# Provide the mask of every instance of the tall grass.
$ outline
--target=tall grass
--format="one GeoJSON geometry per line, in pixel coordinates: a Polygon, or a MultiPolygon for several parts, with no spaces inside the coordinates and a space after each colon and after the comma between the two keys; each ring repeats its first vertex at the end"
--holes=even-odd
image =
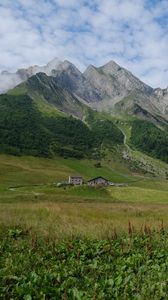
{"type": "Polygon", "coordinates": [[[29,228],[38,235],[52,236],[56,238],[77,235],[94,238],[102,238],[111,235],[115,230],[118,232],[127,232],[129,221],[135,230],[139,230],[144,226],[149,226],[152,230],[159,228],[163,223],[165,228],[168,228],[168,205],[153,205],[114,203],[113,204],[107,203],[55,203],[51,202],[29,203],[24,202],[23,204],[17,203],[14,205],[1,203],[0,220],[0,226],[12,226],[10,227],[21,226],[26,229],[29,228]]]}

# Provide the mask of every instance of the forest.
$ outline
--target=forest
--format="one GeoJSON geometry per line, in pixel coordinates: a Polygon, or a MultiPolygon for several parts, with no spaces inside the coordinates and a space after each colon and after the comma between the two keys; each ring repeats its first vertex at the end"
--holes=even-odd
{"type": "Polygon", "coordinates": [[[135,146],[135,147],[143,152],[148,154],[154,157],[162,160],[166,162],[168,162],[168,134],[165,127],[165,131],[157,127],[153,124],[146,121],[137,120],[133,122],[133,124],[131,134],[131,138],[130,140],[131,144],[135,146]]]}
{"type": "Polygon", "coordinates": [[[66,157],[72,157],[81,158],[86,157],[91,158],[100,153],[100,148],[103,142],[105,145],[111,144],[123,144],[123,135],[119,129],[110,121],[106,120],[94,120],[88,125],[80,120],[71,116],[46,116],[41,114],[34,102],[29,96],[25,95],[16,96],[3,94],[4,95],[0,95],[0,152],[15,155],[30,155],[48,157],[52,157],[57,154],[66,157]]]}

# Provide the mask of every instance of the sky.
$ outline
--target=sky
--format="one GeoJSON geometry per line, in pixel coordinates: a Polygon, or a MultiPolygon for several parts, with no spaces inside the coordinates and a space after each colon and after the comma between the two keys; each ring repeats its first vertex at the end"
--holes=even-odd
{"type": "Polygon", "coordinates": [[[18,68],[31,66],[35,64],[39,65],[43,65],[56,57],[61,60],[67,59],[73,63],[82,71],[90,64],[97,66],[101,66],[111,60],[113,60],[130,71],[146,83],[153,87],[160,87],[164,88],[168,86],[168,0],[57,0],[0,0],[0,70],[16,71],[18,68]]]}

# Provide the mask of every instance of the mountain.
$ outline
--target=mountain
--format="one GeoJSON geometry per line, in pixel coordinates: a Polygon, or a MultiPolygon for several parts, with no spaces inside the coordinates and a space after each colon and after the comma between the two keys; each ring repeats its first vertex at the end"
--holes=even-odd
{"type": "Polygon", "coordinates": [[[153,95],[153,99],[155,103],[155,104],[163,114],[168,114],[168,87],[165,89],[161,89],[159,88],[154,90],[153,95]]]}
{"type": "Polygon", "coordinates": [[[16,73],[12,73],[5,71],[1,72],[0,77],[0,92],[5,92],[10,89],[14,87],[22,82],[26,80],[30,77],[40,72],[46,73],[46,74],[50,76],[52,74],[52,70],[57,68],[59,64],[62,64],[62,62],[56,58],[55,58],[46,65],[42,66],[35,65],[30,67],[26,69],[26,68],[19,69],[16,73]]]}
{"type": "MultiPolygon", "coordinates": [[[[0,95],[0,152],[18,155],[29,155],[51,157],[58,155],[68,158],[68,157],[93,159],[99,162],[103,159],[107,161],[113,157],[114,162],[135,171],[167,177],[168,147],[168,137],[167,133],[168,125],[167,110],[168,90],[153,89],[141,81],[131,73],[112,61],[101,67],[89,66],[84,73],[80,72],[72,63],[66,60],[62,61],[55,60],[42,67],[36,66],[26,69],[18,70],[15,75],[20,76],[21,83],[12,89],[6,94],[0,95]]],[[[8,72],[5,76],[12,76],[8,72]]]]}
{"type": "MultiPolygon", "coordinates": [[[[0,130],[2,130],[2,134],[0,139],[1,149],[5,149],[7,153],[18,154],[28,154],[51,157],[57,154],[65,157],[86,158],[92,158],[100,159],[102,154],[103,144],[106,149],[114,146],[123,144],[124,137],[123,134],[113,121],[105,118],[87,106],[76,97],[74,93],[70,92],[70,88],[66,88],[53,76],[48,76],[44,73],[37,73],[5,94],[0,96],[0,108],[5,107],[5,113],[2,112],[2,118],[0,126],[0,130]],[[6,134],[3,133],[4,129],[3,124],[8,124],[6,134]],[[29,114],[27,115],[27,111],[31,111],[33,115],[29,114]],[[10,131],[14,137],[10,139],[10,131]],[[27,117],[31,121],[26,123],[27,117]],[[13,116],[10,120],[10,118],[13,110],[13,116]],[[25,118],[25,126],[23,124],[25,118]],[[21,129],[22,134],[18,130],[21,129]]],[[[60,66],[61,70],[65,65],[64,64],[60,66]]]]}
{"type": "Polygon", "coordinates": [[[115,63],[116,62],[111,61],[103,66],[98,68],[91,65],[86,69],[84,73],[80,72],[72,63],[66,60],[62,61],[55,59],[44,66],[32,66],[26,69],[20,69],[15,73],[11,73],[4,71],[0,74],[0,79],[1,85],[0,90],[4,91],[15,86],[20,83],[26,80],[30,77],[38,73],[44,73],[49,76],[52,76],[56,78],[59,85],[73,93],[83,99],[87,102],[97,102],[103,100],[109,99],[115,101],[119,99],[120,100],[125,97],[132,91],[139,90],[148,94],[152,92],[152,88],[146,85],[128,71],[115,63]],[[5,89],[5,84],[7,81],[6,87],[5,89]]]}
{"type": "Polygon", "coordinates": [[[93,85],[92,84],[89,78],[87,79],[73,64],[68,61],[65,61],[61,64],[58,67],[52,71],[52,76],[54,76],[59,85],[64,88],[73,93],[82,100],[82,99],[86,101],[87,103],[91,103],[101,101],[102,99],[99,89],[98,89],[93,85]]]}
{"type": "Polygon", "coordinates": [[[75,104],[78,100],[78,106],[85,105],[92,107],[97,110],[102,111],[113,111],[119,113],[130,115],[157,123],[162,119],[168,120],[167,114],[168,106],[168,94],[167,90],[157,89],[153,89],[141,81],[130,72],[117,64],[113,60],[100,67],[95,67],[91,65],[82,73],[70,62],[66,60],[62,61],[54,59],[45,66],[38,66],[36,65],[26,69],[21,69],[13,74],[4,71],[0,76],[1,82],[1,88],[8,87],[12,87],[24,81],[26,86],[29,90],[29,93],[32,97],[32,89],[36,94],[40,94],[40,91],[34,91],[36,85],[33,85],[33,89],[28,79],[39,73],[44,73],[51,78],[47,81],[47,77],[36,80],[37,86],[42,85],[45,87],[45,95],[42,95],[43,98],[50,97],[50,102],[54,102],[55,93],[57,101],[61,89],[62,95],[59,108],[68,113],[81,117],[82,116],[81,109],[76,109],[76,104],[72,105],[73,104],[72,97],[75,104]],[[63,98],[66,99],[64,104],[63,98]],[[44,83],[45,79],[48,83],[44,83]],[[47,97],[46,93],[50,94],[47,97]],[[69,102],[67,98],[71,99],[69,102]]]}
{"type": "Polygon", "coordinates": [[[32,66],[26,69],[25,68],[21,69],[19,69],[16,73],[18,74],[25,80],[34,75],[38,73],[44,73],[49,76],[52,75],[52,70],[53,70],[59,67],[59,65],[63,63],[63,62],[56,58],[55,58],[46,65],[42,66],[37,66],[39,65],[32,66]]]}
{"type": "Polygon", "coordinates": [[[37,73],[44,73],[55,78],[51,80],[61,88],[67,91],[82,103],[101,111],[117,110],[130,115],[134,115],[137,111],[137,105],[138,107],[138,116],[144,117],[144,111],[152,115],[160,115],[167,119],[166,115],[168,108],[168,90],[157,89],[153,89],[140,80],[130,72],[113,61],[109,62],[103,66],[97,67],[91,65],[82,73],[70,62],[66,60],[62,61],[55,59],[44,66],[33,66],[26,69],[21,69],[14,73],[2,72],[0,75],[0,82],[1,90],[9,89],[26,80],[37,73]]]}
{"type": "Polygon", "coordinates": [[[71,93],[67,90],[58,85],[57,81],[53,76],[48,76],[44,73],[38,73],[32,76],[12,90],[8,92],[8,94],[15,95],[23,95],[25,94],[34,99],[36,103],[39,107],[43,109],[47,105],[48,110],[50,105],[52,109],[57,108],[58,110],[70,115],[73,115],[79,118],[82,118],[86,108],[84,104],[83,104],[71,93]]]}
{"type": "Polygon", "coordinates": [[[144,94],[149,94],[152,92],[152,88],[151,88],[142,82],[131,73],[125,69],[121,67],[113,61],[110,61],[110,62],[101,67],[97,68],[91,65],[88,67],[84,73],[85,78],[87,78],[101,93],[102,100],[110,100],[113,104],[119,100],[129,95],[129,93],[133,93],[135,91],[140,91],[146,93],[144,94]]]}

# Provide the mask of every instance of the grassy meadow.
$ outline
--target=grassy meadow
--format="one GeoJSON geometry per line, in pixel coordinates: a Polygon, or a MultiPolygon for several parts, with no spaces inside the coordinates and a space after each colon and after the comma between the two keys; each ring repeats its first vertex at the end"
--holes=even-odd
{"type": "Polygon", "coordinates": [[[85,236],[96,237],[105,236],[114,230],[121,231],[127,231],[129,221],[137,230],[146,225],[156,228],[162,225],[162,221],[167,228],[168,224],[168,182],[154,178],[146,178],[142,176],[133,176],[128,172],[124,172],[122,168],[115,171],[112,163],[107,165],[103,164],[101,168],[97,168],[94,161],[80,160],[57,158],[53,160],[40,158],[28,157],[16,157],[0,155],[0,201],[1,205],[0,216],[0,222],[1,226],[22,226],[26,228],[32,227],[32,231],[41,234],[56,236],[56,237],[77,234],[85,236]],[[67,180],[69,175],[78,174],[83,176],[85,180],[96,176],[101,175],[117,183],[127,183],[127,186],[121,187],[95,188],[86,186],[80,187],[57,187],[58,182],[67,180]]]}
{"type": "Polygon", "coordinates": [[[168,279],[167,275],[168,265],[167,247],[168,211],[168,181],[132,175],[124,166],[115,161],[102,162],[102,168],[97,168],[94,161],[55,158],[54,160],[30,157],[17,157],[0,155],[0,293],[0,299],[19,299],[30,300],[34,299],[45,300],[49,299],[72,300],[88,300],[135,299],[139,300],[152,299],[156,300],[167,299],[168,289],[168,279]],[[86,185],[81,187],[65,186],[58,187],[56,183],[67,180],[68,176],[75,174],[82,175],[86,180],[99,175],[103,176],[117,183],[127,183],[124,187],[115,186],[105,188],[101,187],[94,188],[86,185]]]}

